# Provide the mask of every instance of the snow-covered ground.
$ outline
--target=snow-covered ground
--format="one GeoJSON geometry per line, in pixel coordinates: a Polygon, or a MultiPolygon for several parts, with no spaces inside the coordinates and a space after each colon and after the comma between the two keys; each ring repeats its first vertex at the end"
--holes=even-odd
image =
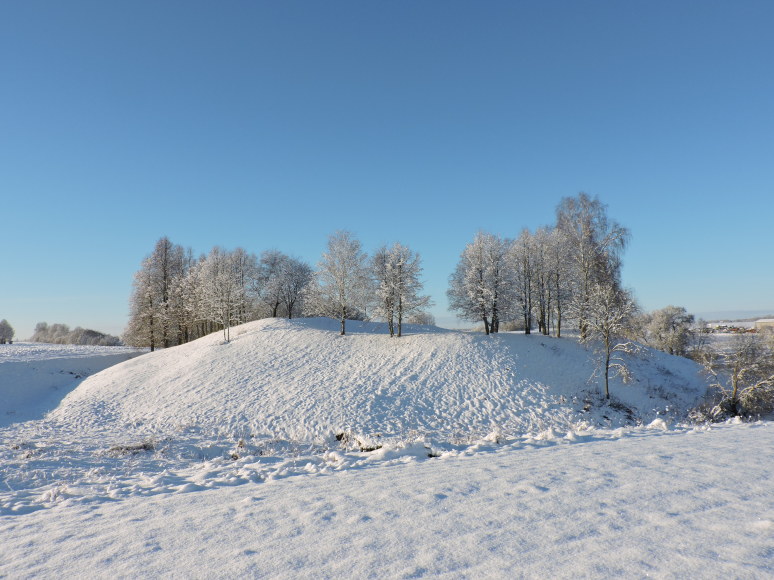
{"type": "Polygon", "coordinates": [[[56,407],[63,397],[81,383],[83,378],[141,354],[146,350],[122,347],[84,346],[17,342],[13,344],[0,345],[0,426],[42,417],[48,411],[56,407]]]}
{"type": "MultiPolygon", "coordinates": [[[[406,338],[389,339],[382,324],[348,323],[348,336],[340,337],[336,321],[314,320],[263,320],[233,329],[230,344],[216,334],[182,346],[137,357],[82,380],[45,418],[32,398],[18,404],[17,414],[32,418],[0,425],[0,577],[157,577],[603,577],[766,577],[774,574],[774,495],[772,485],[774,434],[768,422],[697,427],[680,424],[680,417],[704,391],[703,379],[692,362],[650,351],[631,361],[637,381],[630,385],[612,383],[613,406],[600,401],[588,352],[571,340],[513,334],[489,336],[412,326],[406,338]]],[[[41,363],[57,359],[19,356],[0,363],[0,388],[38,381],[41,363]]]]}

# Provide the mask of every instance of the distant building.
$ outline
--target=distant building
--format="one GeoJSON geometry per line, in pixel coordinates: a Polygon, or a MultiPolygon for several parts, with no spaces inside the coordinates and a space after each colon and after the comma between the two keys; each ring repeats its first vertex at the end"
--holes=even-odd
{"type": "Polygon", "coordinates": [[[755,322],[755,328],[757,331],[768,330],[774,330],[774,319],[761,319],[756,321],[755,322]]]}

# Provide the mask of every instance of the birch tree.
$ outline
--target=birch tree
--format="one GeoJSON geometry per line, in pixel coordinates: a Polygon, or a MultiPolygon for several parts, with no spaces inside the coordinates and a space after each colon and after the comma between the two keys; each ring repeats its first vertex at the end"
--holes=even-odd
{"type": "Polygon", "coordinates": [[[583,192],[574,197],[564,198],[556,209],[556,227],[564,238],[574,282],[572,298],[582,340],[586,337],[588,330],[588,310],[592,292],[598,284],[607,284],[620,287],[620,257],[629,239],[629,231],[608,218],[606,207],[597,197],[592,198],[583,192]]]}
{"type": "Polygon", "coordinates": [[[338,231],[329,237],[327,249],[323,254],[317,272],[322,298],[338,316],[341,324],[341,336],[346,333],[346,321],[349,314],[356,311],[360,308],[364,309],[368,298],[367,293],[369,285],[369,271],[366,254],[362,251],[360,242],[349,231],[338,231]]]}
{"type": "Polygon", "coordinates": [[[509,259],[513,274],[516,308],[523,321],[525,334],[531,334],[533,307],[533,293],[535,285],[535,243],[529,230],[524,229],[520,235],[510,246],[509,259]]]}
{"type": "Polygon", "coordinates": [[[581,341],[590,344],[597,356],[598,370],[603,374],[605,399],[610,399],[609,379],[619,376],[627,383],[631,377],[630,369],[627,364],[626,355],[638,351],[636,343],[627,339],[627,335],[631,322],[637,311],[637,306],[630,293],[611,284],[594,284],[589,290],[588,301],[583,305],[586,324],[586,332],[581,341]]]}
{"type": "Polygon", "coordinates": [[[372,260],[372,269],[376,284],[377,304],[377,312],[387,320],[390,336],[395,336],[395,325],[397,321],[397,336],[402,337],[402,326],[404,319],[428,306],[431,302],[428,296],[420,295],[423,287],[420,277],[422,271],[420,255],[400,243],[395,243],[388,249],[385,245],[377,251],[372,260]]]}

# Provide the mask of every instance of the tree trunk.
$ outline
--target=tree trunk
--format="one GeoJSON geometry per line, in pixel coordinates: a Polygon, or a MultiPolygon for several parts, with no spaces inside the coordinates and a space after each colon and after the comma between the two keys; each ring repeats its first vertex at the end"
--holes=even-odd
{"type": "Polygon", "coordinates": [[[609,388],[609,377],[610,357],[611,347],[610,343],[610,339],[606,336],[605,341],[606,354],[605,365],[605,396],[608,401],[610,399],[609,388]]]}

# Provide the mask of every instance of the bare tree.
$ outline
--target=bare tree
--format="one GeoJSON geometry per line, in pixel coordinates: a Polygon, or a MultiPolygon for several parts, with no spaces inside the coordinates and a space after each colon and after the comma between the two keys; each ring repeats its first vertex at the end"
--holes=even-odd
{"type": "Polygon", "coordinates": [[[562,323],[564,314],[572,295],[572,287],[571,268],[566,257],[571,253],[568,247],[567,239],[558,229],[554,228],[550,232],[546,240],[547,244],[546,260],[553,316],[556,336],[561,338],[562,323]]]}
{"type": "Polygon", "coordinates": [[[556,209],[556,227],[565,239],[565,247],[568,251],[574,285],[572,297],[582,339],[586,337],[588,330],[588,311],[592,290],[598,285],[611,283],[620,287],[620,256],[625,248],[629,238],[629,231],[614,221],[608,219],[605,205],[601,203],[597,197],[592,198],[583,192],[574,197],[564,198],[556,209]]]}
{"type": "Polygon", "coordinates": [[[287,256],[283,262],[280,274],[280,284],[279,284],[281,300],[288,318],[292,320],[294,309],[298,302],[302,300],[304,295],[304,291],[311,281],[313,277],[313,270],[308,264],[298,259],[287,256]]]}
{"type": "Polygon", "coordinates": [[[183,275],[183,248],[172,243],[167,237],[162,237],[157,242],[152,253],[142,262],[141,270],[135,275],[133,295],[130,299],[130,321],[125,336],[128,343],[140,346],[150,346],[151,350],[158,346],[167,347],[174,343],[178,334],[173,313],[173,290],[183,275]]]}
{"type": "Polygon", "coordinates": [[[387,322],[390,336],[393,337],[395,333],[394,326],[395,316],[396,290],[393,278],[392,264],[390,258],[390,252],[386,245],[385,245],[376,250],[371,260],[371,267],[375,282],[377,299],[376,301],[375,314],[379,317],[384,318],[387,322]]]}
{"type": "Polygon", "coordinates": [[[501,315],[510,309],[513,285],[509,277],[511,273],[507,258],[510,242],[497,236],[480,231],[463,251],[455,271],[450,278],[450,284],[447,294],[451,310],[456,310],[463,319],[483,322],[486,335],[498,332],[501,315]]]}
{"type": "Polygon", "coordinates": [[[369,273],[366,254],[362,251],[360,242],[349,231],[338,231],[329,237],[327,249],[318,265],[318,277],[321,295],[324,301],[337,313],[341,323],[341,336],[346,333],[346,321],[349,314],[365,307],[369,285],[369,273]]]}
{"type": "Polygon", "coordinates": [[[525,334],[531,334],[533,309],[533,292],[535,288],[535,244],[531,233],[525,228],[517,239],[511,244],[509,253],[511,266],[514,276],[515,300],[517,309],[523,320],[525,334]]]}
{"type": "Polygon", "coordinates": [[[755,334],[745,333],[733,336],[730,347],[724,352],[714,348],[708,348],[703,351],[703,357],[701,361],[712,380],[711,386],[718,390],[720,401],[712,410],[713,418],[721,418],[727,415],[737,416],[768,412],[774,410],[774,338],[769,334],[755,334]]]}
{"type": "Polygon", "coordinates": [[[598,359],[598,369],[604,376],[604,390],[606,399],[610,399],[609,386],[609,378],[619,376],[626,382],[631,378],[625,355],[638,351],[638,345],[626,338],[632,321],[637,311],[637,306],[630,293],[611,284],[594,284],[589,290],[588,300],[584,305],[584,313],[587,326],[587,332],[581,341],[593,347],[598,359]]]}
{"type": "Polygon", "coordinates": [[[395,321],[397,321],[397,336],[402,337],[402,325],[404,318],[430,305],[430,297],[421,295],[422,285],[420,278],[422,269],[420,256],[408,248],[399,243],[395,243],[388,249],[385,245],[377,251],[372,259],[372,271],[376,282],[377,304],[377,312],[387,320],[391,338],[395,333],[395,321]]]}
{"type": "Polygon", "coordinates": [[[264,306],[264,309],[268,309],[268,317],[277,317],[279,313],[279,309],[283,301],[282,292],[282,272],[287,256],[278,250],[273,249],[265,251],[261,254],[257,274],[254,280],[254,290],[257,295],[264,306]]]}

